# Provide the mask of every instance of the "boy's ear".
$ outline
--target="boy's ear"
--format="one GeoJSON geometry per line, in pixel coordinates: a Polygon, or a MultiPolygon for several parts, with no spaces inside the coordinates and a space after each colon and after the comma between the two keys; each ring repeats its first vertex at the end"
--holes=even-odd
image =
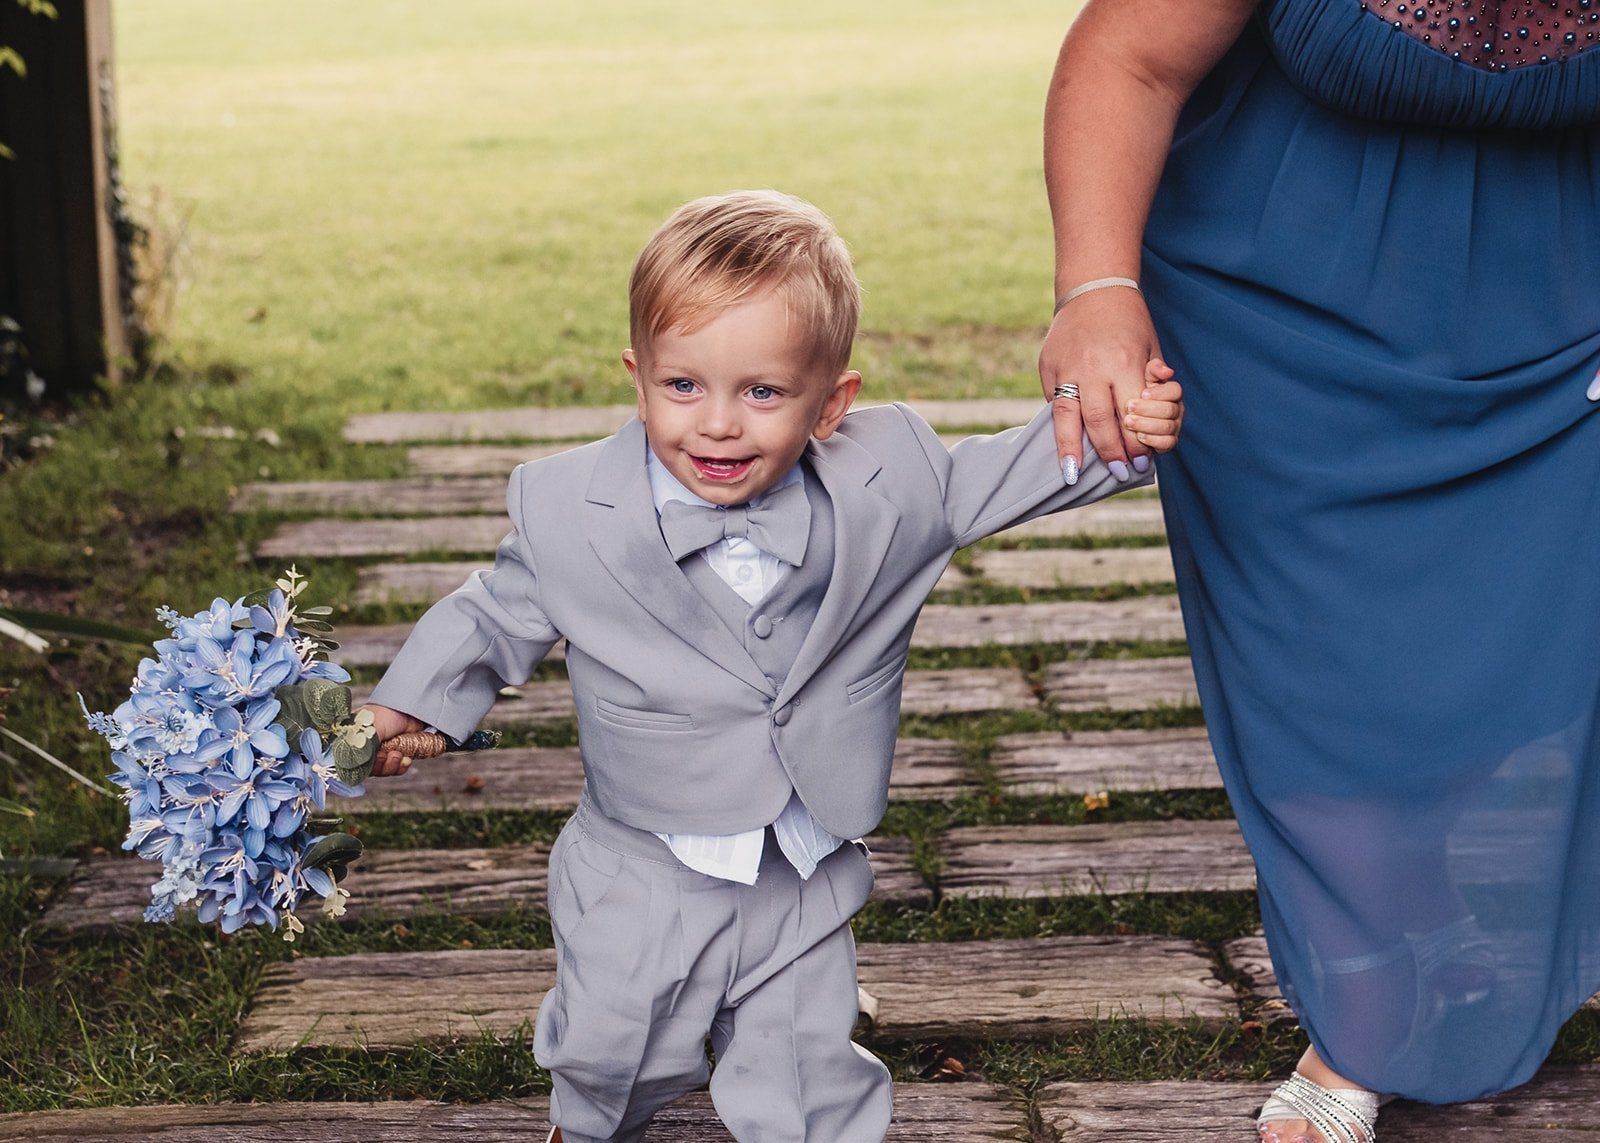
{"type": "Polygon", "coordinates": [[[646,418],[646,408],[644,396],[644,387],[640,377],[638,357],[631,347],[624,350],[622,354],[622,360],[636,389],[637,413],[642,423],[646,418]]]}
{"type": "Polygon", "coordinates": [[[834,433],[848,411],[859,392],[862,382],[861,374],[854,370],[846,370],[836,380],[824,403],[818,420],[811,434],[816,440],[825,440],[834,433]]]}

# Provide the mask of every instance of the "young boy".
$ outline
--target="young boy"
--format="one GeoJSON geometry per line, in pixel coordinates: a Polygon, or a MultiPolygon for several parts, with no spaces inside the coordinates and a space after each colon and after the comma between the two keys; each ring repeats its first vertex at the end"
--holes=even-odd
{"type": "MultiPolygon", "coordinates": [[[[709,1084],[719,1116],[739,1141],[869,1143],[883,1139],[891,1117],[890,1077],[880,1061],[850,1041],[858,1005],[850,921],[874,883],[861,838],[884,813],[909,642],[917,614],[955,550],[1011,525],[1150,481],[1143,473],[1120,483],[1091,451],[1071,484],[1058,464],[1048,405],[1027,426],[945,447],[914,411],[899,404],[848,412],[862,380],[848,365],[860,302],[850,258],[826,217],[807,203],[770,191],[697,199],[674,214],[640,253],[630,285],[632,347],[622,357],[637,390],[638,416],[608,439],[517,467],[507,493],[512,527],[490,571],[477,573],[424,616],[371,696],[381,741],[430,723],[458,740],[473,731],[503,685],[520,683],[563,637],[586,774],[585,793],[549,855],[549,904],[558,955],[557,981],[538,1010],[534,1054],[552,1074],[551,1116],[567,1143],[639,1139],[655,1110],[707,1081],[706,1033],[719,1061],[709,1084]]],[[[1158,364],[1131,410],[1162,445],[1177,435],[1181,392],[1158,364]]],[[[410,762],[386,748],[373,774],[399,774],[410,762]]]]}

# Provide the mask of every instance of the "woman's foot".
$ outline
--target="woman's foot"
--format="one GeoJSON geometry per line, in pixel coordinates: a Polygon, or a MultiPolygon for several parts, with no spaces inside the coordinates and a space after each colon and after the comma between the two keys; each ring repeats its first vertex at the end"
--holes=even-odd
{"type": "MultiPolygon", "coordinates": [[[[1284,1118],[1258,1124],[1258,1130],[1261,1143],[1376,1143],[1369,1132],[1359,1127],[1351,1127],[1351,1137],[1328,1139],[1306,1119],[1284,1118]]],[[[1334,1092],[1348,1092],[1370,1095],[1366,1090],[1344,1079],[1326,1065],[1312,1047],[1308,1047],[1296,1068],[1297,1073],[1313,1083],[1334,1092]]]]}

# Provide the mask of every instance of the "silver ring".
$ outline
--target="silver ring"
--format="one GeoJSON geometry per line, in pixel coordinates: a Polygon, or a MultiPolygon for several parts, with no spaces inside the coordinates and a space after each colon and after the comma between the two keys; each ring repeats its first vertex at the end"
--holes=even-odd
{"type": "Polygon", "coordinates": [[[1076,384],[1066,383],[1055,386],[1051,401],[1065,398],[1074,401],[1079,400],[1079,388],[1076,384]]]}

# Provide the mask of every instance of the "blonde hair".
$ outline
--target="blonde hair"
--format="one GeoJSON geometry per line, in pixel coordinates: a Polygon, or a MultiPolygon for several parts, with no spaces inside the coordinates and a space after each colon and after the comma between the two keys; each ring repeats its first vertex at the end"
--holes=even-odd
{"type": "Polygon", "coordinates": [[[825,214],[808,202],[774,190],[755,190],[703,197],[681,206],[653,235],[636,260],[630,280],[630,336],[635,350],[645,350],[660,333],[676,327],[691,332],[729,308],[774,287],[783,290],[790,315],[812,339],[811,361],[835,373],[847,369],[860,311],[860,291],[848,250],[825,214]]]}

